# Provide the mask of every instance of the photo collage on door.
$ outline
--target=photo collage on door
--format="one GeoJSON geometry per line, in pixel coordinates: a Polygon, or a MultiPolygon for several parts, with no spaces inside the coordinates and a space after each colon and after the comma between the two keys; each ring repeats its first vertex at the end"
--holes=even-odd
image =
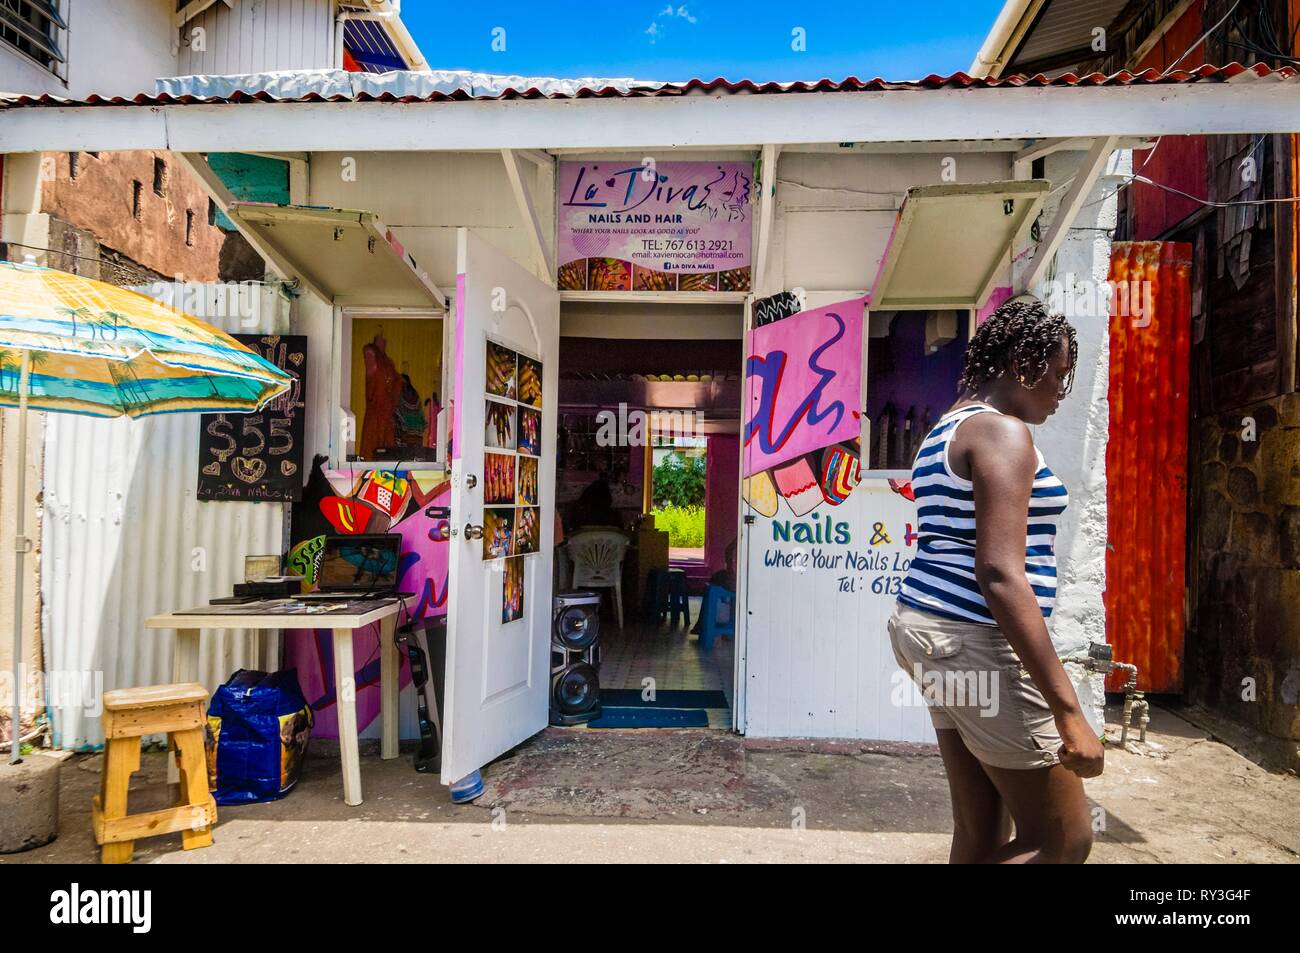
{"type": "Polygon", "coordinates": [[[539,470],[541,449],[542,363],[490,340],[487,345],[483,484],[484,494],[483,560],[504,559],[502,620],[503,624],[522,618],[524,610],[524,556],[537,553],[540,548],[539,470]]]}

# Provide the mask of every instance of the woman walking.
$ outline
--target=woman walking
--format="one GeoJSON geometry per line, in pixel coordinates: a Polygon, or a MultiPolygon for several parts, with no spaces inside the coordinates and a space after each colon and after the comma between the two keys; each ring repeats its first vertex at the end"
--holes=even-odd
{"type": "Polygon", "coordinates": [[[1074,328],[1034,298],[1016,298],[1000,307],[976,332],[968,345],[958,400],[921,442],[911,478],[918,508],[918,547],[888,626],[896,659],[921,687],[930,709],[949,783],[955,822],[950,862],[1043,863],[1084,862],[1091,847],[1091,822],[1080,779],[1101,774],[1104,755],[1052,644],[1046,627],[1056,596],[1055,532],[1069,495],[1036,448],[1028,426],[1045,423],[1071,388],[1078,354],[1074,328]]]}

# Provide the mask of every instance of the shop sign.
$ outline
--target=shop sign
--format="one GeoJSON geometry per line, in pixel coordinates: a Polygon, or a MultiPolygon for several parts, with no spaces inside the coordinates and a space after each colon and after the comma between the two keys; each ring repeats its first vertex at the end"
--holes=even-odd
{"type": "Polygon", "coordinates": [[[203,414],[200,419],[199,456],[197,498],[201,500],[251,501],[295,501],[301,498],[304,477],[305,415],[307,392],[307,337],[303,335],[234,335],[235,339],[292,376],[291,388],[253,414],[203,414]]]}
{"type": "Polygon", "coordinates": [[[742,292],[750,290],[753,207],[753,168],[749,162],[655,162],[648,158],[642,162],[561,162],[559,171],[558,288],[562,291],[631,291],[742,292]]]}

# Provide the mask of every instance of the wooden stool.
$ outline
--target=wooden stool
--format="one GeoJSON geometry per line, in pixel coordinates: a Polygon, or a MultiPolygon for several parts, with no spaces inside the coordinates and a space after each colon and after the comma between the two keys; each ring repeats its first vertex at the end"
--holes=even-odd
{"type": "Polygon", "coordinates": [[[216,804],[209,790],[204,746],[205,716],[208,694],[200,683],[184,683],[115,690],[104,693],[102,718],[105,738],[105,748],[100,794],[94,797],[92,819],[96,843],[102,846],[102,862],[106,864],[128,863],[132,858],[134,839],[181,831],[184,850],[212,845],[211,829],[217,818],[216,804]],[[140,737],[166,732],[170,751],[174,750],[180,773],[180,795],[174,807],[139,814],[127,814],[128,789],[131,775],[140,768],[140,737]]]}

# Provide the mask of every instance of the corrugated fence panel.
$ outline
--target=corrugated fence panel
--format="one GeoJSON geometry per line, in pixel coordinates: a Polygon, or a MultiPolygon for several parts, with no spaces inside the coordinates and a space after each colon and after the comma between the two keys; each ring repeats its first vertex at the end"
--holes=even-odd
{"type": "MultiPolygon", "coordinates": [[[[1116,289],[1110,324],[1110,421],[1107,461],[1108,541],[1105,602],[1108,638],[1116,659],[1138,665],[1140,690],[1155,692],[1181,692],[1183,681],[1188,440],[1191,244],[1166,242],[1115,242],[1109,276],[1116,289]]],[[[1107,690],[1117,690],[1125,680],[1116,674],[1107,681],[1107,690]]]]}
{"type": "MultiPolygon", "coordinates": [[[[242,581],[244,555],[281,553],[285,513],[282,503],[199,502],[196,497],[199,425],[198,414],[167,414],[135,420],[104,420],[69,414],[47,415],[41,561],[42,622],[49,703],[56,747],[79,750],[102,744],[98,691],[170,682],[174,632],[143,629],[147,616],[204,603],[242,581]]],[[[288,330],[288,306],[272,288],[251,284],[182,287],[174,303],[224,330],[246,332],[288,330]],[[256,317],[256,324],[242,327],[240,314],[256,317]]],[[[245,631],[204,634],[199,677],[211,690],[239,667],[257,667],[256,635],[245,631]]]]}

